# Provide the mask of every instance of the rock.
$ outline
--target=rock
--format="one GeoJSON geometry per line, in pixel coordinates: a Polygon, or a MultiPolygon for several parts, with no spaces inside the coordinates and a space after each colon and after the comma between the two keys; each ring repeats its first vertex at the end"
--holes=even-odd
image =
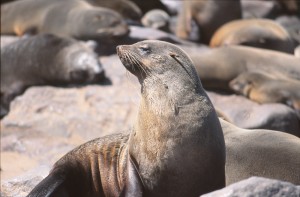
{"type": "Polygon", "coordinates": [[[200,196],[203,197],[286,197],[284,196],[293,197],[299,197],[300,195],[300,187],[287,182],[283,182],[278,180],[264,178],[258,177],[252,177],[247,179],[231,185],[217,191],[200,196]]]}
{"type": "Polygon", "coordinates": [[[47,175],[49,171],[49,167],[47,166],[40,166],[22,175],[10,180],[2,182],[2,187],[1,196],[4,197],[24,197],[30,192],[32,188],[36,185],[47,175]]]}
{"type": "Polygon", "coordinates": [[[242,96],[236,95],[224,95],[212,92],[207,92],[215,108],[222,112],[228,120],[230,122],[242,128],[247,129],[262,129],[275,130],[285,132],[300,137],[300,122],[295,111],[289,107],[285,105],[277,103],[263,104],[259,104],[246,98],[242,96]]]}
{"type": "Polygon", "coordinates": [[[300,45],[295,48],[294,55],[298,58],[300,58],[300,45]]]}
{"type": "Polygon", "coordinates": [[[300,18],[296,16],[291,16],[283,15],[276,18],[276,22],[283,26],[288,32],[290,35],[290,36],[294,41],[296,46],[300,44],[300,18]]]}
{"type": "Polygon", "coordinates": [[[250,0],[241,0],[243,18],[274,18],[280,14],[280,5],[275,1],[268,1],[254,0],[248,1],[250,0]]]}
{"type": "Polygon", "coordinates": [[[2,35],[0,37],[1,48],[5,46],[21,39],[22,39],[22,38],[14,36],[2,35]]]}
{"type": "Polygon", "coordinates": [[[156,9],[148,11],[148,12],[143,16],[141,20],[142,24],[146,27],[154,28],[155,29],[159,29],[164,31],[169,32],[169,23],[170,17],[165,11],[157,9],[156,9]]]}

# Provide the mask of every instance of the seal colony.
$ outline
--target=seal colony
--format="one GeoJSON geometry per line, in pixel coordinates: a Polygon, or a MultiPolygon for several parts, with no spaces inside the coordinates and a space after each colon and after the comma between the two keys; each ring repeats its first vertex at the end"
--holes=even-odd
{"type": "Polygon", "coordinates": [[[114,135],[96,139],[78,147],[65,155],[56,163],[48,176],[32,190],[28,197],[45,195],[66,196],[116,196],[121,195],[126,196],[197,196],[221,188],[225,186],[225,145],[222,130],[215,111],[201,84],[191,60],[183,51],[173,44],[160,41],[145,41],[130,45],[117,46],[117,52],[126,69],[138,78],[141,85],[141,100],[138,115],[134,127],[129,136],[123,135],[114,135]]]}
{"type": "Polygon", "coordinates": [[[66,0],[62,1],[54,0],[48,1],[50,0],[27,0],[25,1],[18,1],[2,5],[1,6],[1,34],[15,34],[20,35],[42,33],[50,33],[61,36],[67,37],[71,37],[79,39],[98,39],[116,36],[122,36],[127,34],[129,30],[127,25],[120,15],[115,11],[105,8],[95,7],[84,1],[66,0]]]}

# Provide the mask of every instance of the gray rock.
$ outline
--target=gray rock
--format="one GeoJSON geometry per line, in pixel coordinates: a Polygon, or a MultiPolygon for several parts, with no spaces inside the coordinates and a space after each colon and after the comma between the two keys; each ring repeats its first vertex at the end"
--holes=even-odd
{"type": "Polygon", "coordinates": [[[22,175],[10,180],[2,182],[2,187],[1,196],[4,197],[25,197],[32,189],[36,185],[48,174],[49,168],[48,166],[40,166],[28,172],[27,172],[22,175]]]}
{"type": "Polygon", "coordinates": [[[283,15],[276,18],[276,22],[280,24],[287,30],[291,37],[295,42],[296,46],[300,44],[300,18],[296,16],[293,16],[283,15]]]}
{"type": "Polygon", "coordinates": [[[0,42],[1,48],[10,44],[21,39],[22,39],[22,38],[14,36],[5,35],[1,35],[0,38],[0,42]]]}
{"type": "Polygon", "coordinates": [[[296,112],[292,109],[285,105],[277,103],[263,104],[259,104],[246,98],[242,96],[236,95],[224,95],[212,92],[207,92],[215,108],[222,112],[228,120],[230,122],[242,128],[247,129],[262,129],[275,130],[284,132],[292,134],[296,136],[300,137],[300,122],[296,112]]]}
{"type": "Polygon", "coordinates": [[[269,1],[251,0],[252,1],[246,0],[241,0],[242,9],[243,13],[243,18],[273,18],[279,15],[280,11],[280,5],[275,1],[269,1]]]}
{"type": "Polygon", "coordinates": [[[299,185],[298,187],[290,183],[272,179],[268,179],[259,177],[252,177],[247,179],[231,185],[217,191],[203,195],[201,196],[204,197],[299,197],[300,195],[300,189],[299,185]]]}

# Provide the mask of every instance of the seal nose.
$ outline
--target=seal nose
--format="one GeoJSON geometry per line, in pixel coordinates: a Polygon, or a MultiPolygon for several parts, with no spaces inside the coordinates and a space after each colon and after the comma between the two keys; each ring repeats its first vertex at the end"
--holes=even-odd
{"type": "Polygon", "coordinates": [[[129,50],[130,46],[131,45],[120,45],[116,47],[116,49],[118,54],[125,50],[129,50]]]}
{"type": "Polygon", "coordinates": [[[117,46],[116,49],[118,54],[119,54],[122,46],[117,46]]]}
{"type": "Polygon", "coordinates": [[[121,55],[123,50],[124,50],[125,46],[126,45],[120,45],[116,47],[117,53],[119,56],[121,55]]]}
{"type": "Polygon", "coordinates": [[[92,82],[97,83],[105,81],[107,79],[104,71],[96,74],[95,75],[93,79],[92,82]]]}
{"type": "Polygon", "coordinates": [[[89,75],[87,70],[73,70],[75,71],[71,71],[70,74],[71,80],[76,83],[82,83],[87,79],[89,75]]]}

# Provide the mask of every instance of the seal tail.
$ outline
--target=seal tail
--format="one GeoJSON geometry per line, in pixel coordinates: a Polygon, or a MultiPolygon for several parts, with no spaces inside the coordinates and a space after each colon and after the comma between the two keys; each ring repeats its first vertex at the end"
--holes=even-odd
{"type": "Polygon", "coordinates": [[[36,186],[27,196],[28,197],[70,197],[70,196],[65,188],[64,184],[65,182],[65,176],[61,175],[62,174],[51,173],[36,186]]]}

